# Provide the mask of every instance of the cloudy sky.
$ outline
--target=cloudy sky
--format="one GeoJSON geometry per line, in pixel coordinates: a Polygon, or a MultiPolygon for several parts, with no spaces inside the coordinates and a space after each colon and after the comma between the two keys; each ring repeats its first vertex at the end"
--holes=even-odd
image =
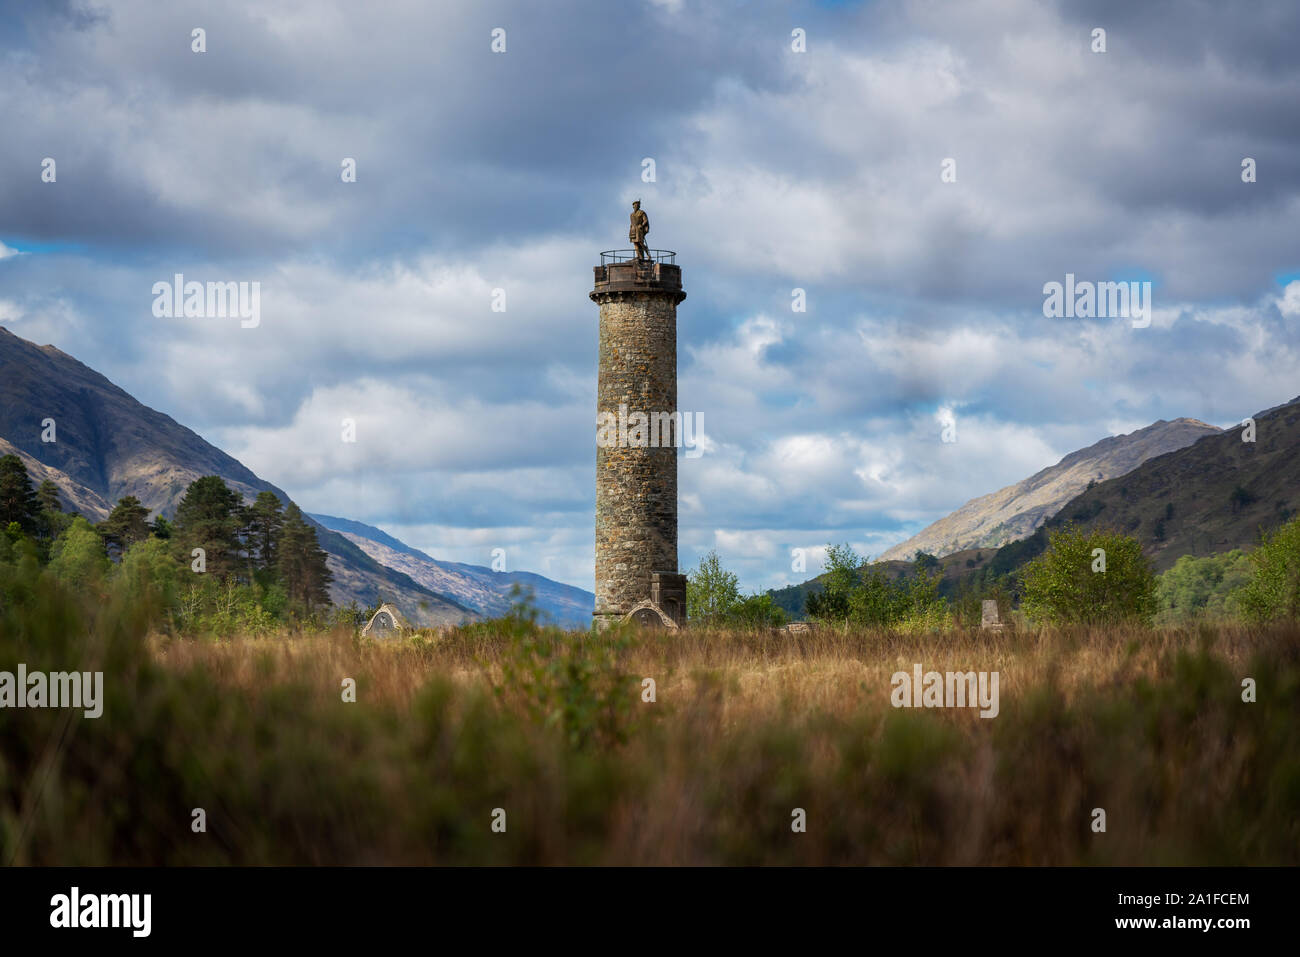
{"type": "Polygon", "coordinates": [[[764,3],[753,0],[474,2],[0,0],[0,324],[26,338],[58,346],[231,453],[307,508],[373,523],[437,557],[486,564],[503,547],[509,566],[592,587],[597,307],[587,299],[599,250],[625,245],[630,200],[641,198],[651,220],[650,245],[677,250],[688,298],[679,309],[679,406],[702,416],[706,454],[680,460],[682,567],[715,547],[749,590],[782,585],[816,574],[821,546],[842,540],[873,556],[973,497],[1020,479],[1099,438],[1185,415],[1224,426],[1297,395],[1300,364],[1300,8],[1292,2],[878,2],[764,3]],[[1066,277],[1152,282],[1153,321],[1045,318],[1043,286],[1066,277]],[[178,273],[191,280],[260,282],[260,321],[154,317],[152,284],[178,273]],[[792,548],[809,550],[807,574],[791,571],[792,548]],[[342,419],[356,420],[356,443],[341,442],[342,419]],[[356,183],[341,181],[343,159],[356,160],[356,183]],[[1244,158],[1254,159],[1257,182],[1242,182],[1244,158]],[[792,289],[805,290],[807,311],[793,311],[792,289]],[[493,289],[505,289],[505,312],[492,311],[493,289]],[[206,52],[193,52],[193,29],[205,30],[206,52]],[[42,182],[44,159],[55,159],[56,181],[42,182]]]}

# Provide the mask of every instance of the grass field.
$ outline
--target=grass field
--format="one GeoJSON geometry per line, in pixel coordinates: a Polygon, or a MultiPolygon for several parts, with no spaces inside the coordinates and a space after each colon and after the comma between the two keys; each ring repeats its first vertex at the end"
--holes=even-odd
{"type": "Polygon", "coordinates": [[[803,635],[729,631],[590,635],[547,632],[517,618],[380,644],[345,633],[219,641],[151,635],[145,610],[107,605],[82,610],[53,593],[2,619],[0,668],[103,668],[106,701],[99,720],[66,710],[0,709],[0,851],[6,864],[1297,864],[1300,852],[1300,630],[1291,628],[953,633],[915,637],[829,630],[803,635]],[[970,709],[892,708],[891,675],[916,663],[927,670],[999,672],[999,715],[983,720],[970,709]],[[1257,681],[1257,702],[1241,700],[1245,677],[1257,681]],[[1106,811],[1106,832],[1093,831],[1095,808],[1106,811]],[[806,832],[793,831],[795,808],[804,810],[806,832]],[[207,831],[194,831],[195,809],[203,809],[207,831]],[[355,680],[355,702],[345,701],[344,679],[355,680]]]}

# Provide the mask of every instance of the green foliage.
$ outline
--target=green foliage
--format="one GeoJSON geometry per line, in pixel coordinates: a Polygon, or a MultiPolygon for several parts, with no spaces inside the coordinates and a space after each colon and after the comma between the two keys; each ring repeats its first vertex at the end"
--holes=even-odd
{"type": "Polygon", "coordinates": [[[24,532],[35,535],[38,531],[38,517],[42,507],[31,484],[25,465],[17,455],[9,454],[0,457],[0,527],[16,522],[24,532]]]}
{"type": "Polygon", "coordinates": [[[687,615],[690,621],[716,623],[726,620],[741,600],[737,576],[723,568],[716,550],[710,550],[700,561],[698,568],[687,576],[687,615]]]}
{"type": "Polygon", "coordinates": [[[211,574],[191,576],[195,579],[180,587],[174,614],[175,626],[184,633],[223,638],[239,636],[262,637],[279,630],[283,625],[264,603],[266,589],[259,585],[240,585],[232,577],[221,583],[211,574]]]}
{"type": "Polygon", "coordinates": [[[40,508],[45,511],[56,512],[61,512],[62,508],[60,500],[60,494],[57,486],[53,481],[46,479],[41,482],[36,491],[36,495],[40,508]]]}
{"type": "Polygon", "coordinates": [[[262,571],[274,569],[277,565],[277,545],[283,531],[285,520],[280,499],[271,491],[262,491],[258,495],[253,505],[248,508],[245,516],[246,530],[246,546],[253,568],[262,571]]]}
{"type": "MultiPolygon", "coordinates": [[[[209,476],[192,482],[178,510],[175,541],[171,524],[159,516],[151,526],[145,521],[149,512],[133,497],[124,497],[97,530],[83,517],[42,510],[42,516],[57,533],[48,545],[32,537],[19,521],[8,522],[0,536],[0,603],[17,597],[18,582],[28,580],[46,564],[49,579],[99,599],[110,594],[130,604],[156,630],[221,637],[270,635],[291,621],[295,627],[317,630],[352,621],[347,615],[333,616],[319,610],[328,603],[329,572],[314,530],[293,505],[281,521],[274,495],[262,496],[248,511],[239,506],[239,497],[219,477],[209,476]],[[191,570],[189,547],[207,547],[207,573],[197,574],[191,570]],[[238,559],[245,537],[251,542],[248,560],[238,559]],[[106,555],[106,544],[122,556],[115,566],[106,555]],[[269,554],[279,558],[274,568],[259,568],[269,554]],[[247,532],[241,523],[246,515],[251,519],[247,532]]],[[[45,482],[36,501],[45,507],[58,502],[57,488],[45,482]]]]}
{"type": "Polygon", "coordinates": [[[824,564],[825,570],[821,578],[822,592],[808,594],[806,606],[808,614],[813,618],[829,621],[848,621],[851,613],[850,599],[855,590],[860,586],[865,559],[857,554],[849,544],[828,545],[824,564]]]}
{"type": "Polygon", "coordinates": [[[122,551],[131,545],[150,537],[150,528],[147,521],[149,510],[134,496],[127,496],[120,499],[106,520],[99,525],[98,529],[106,544],[116,551],[122,551]]]}
{"type": "Polygon", "coordinates": [[[950,621],[946,602],[938,593],[941,576],[937,559],[902,579],[891,579],[881,568],[868,565],[848,544],[828,547],[823,592],[808,595],[807,607],[809,615],[820,620],[876,628],[893,628],[910,632],[930,631],[944,626],[950,621]]]}
{"type": "Polygon", "coordinates": [[[893,628],[906,632],[924,632],[942,629],[951,622],[946,601],[939,596],[938,591],[941,575],[938,571],[918,571],[906,578],[890,581],[881,571],[872,569],[867,573],[862,587],[855,592],[851,600],[851,619],[854,623],[870,627],[893,628]]]}
{"type": "Polygon", "coordinates": [[[729,622],[746,627],[780,627],[786,623],[786,612],[775,603],[770,593],[750,595],[742,599],[734,605],[728,617],[729,622]]]}
{"type": "Polygon", "coordinates": [[[572,749],[580,750],[593,746],[607,747],[625,743],[635,709],[640,705],[637,678],[620,667],[621,656],[632,644],[633,627],[614,628],[598,634],[572,635],[557,629],[537,626],[535,610],[529,604],[494,622],[470,628],[471,634],[486,630],[506,631],[507,643],[500,660],[500,681],[494,684],[494,694],[506,705],[520,708],[534,723],[557,730],[572,749]]]}
{"type": "Polygon", "coordinates": [[[758,628],[765,627],[778,627],[786,623],[787,613],[776,601],[772,593],[757,593],[746,596],[740,594],[737,576],[723,568],[717,552],[712,550],[701,558],[698,568],[687,576],[687,614],[690,621],[696,624],[722,625],[727,624],[758,628]]]}
{"type": "Polygon", "coordinates": [[[67,530],[54,541],[50,549],[49,571],[56,579],[79,590],[93,590],[101,584],[107,574],[110,564],[105,553],[103,540],[93,526],[79,515],[73,521],[67,530]]]}
{"type": "Polygon", "coordinates": [[[998,604],[999,620],[1004,623],[1010,620],[1013,605],[1011,592],[1001,580],[988,585],[968,586],[960,589],[953,602],[953,618],[960,627],[976,628],[981,625],[983,617],[983,600],[995,600],[998,604]]]}
{"type": "Polygon", "coordinates": [[[1022,571],[1024,594],[1022,607],[1031,618],[1056,624],[1069,623],[1110,624],[1128,621],[1151,622],[1157,609],[1155,576],[1136,539],[1113,531],[1097,530],[1085,532],[1072,525],[1050,532],[1047,551],[1026,565],[1022,571]],[[1103,557],[1105,571],[1098,570],[1103,557]],[[1093,552],[1098,549],[1105,553],[1100,557],[1093,552]]]}
{"type": "Polygon", "coordinates": [[[367,614],[367,610],[359,607],[354,599],[347,605],[336,606],[334,616],[334,623],[339,626],[356,631],[364,627],[377,610],[378,606],[367,614]]]}
{"type": "Polygon", "coordinates": [[[1233,513],[1258,501],[1258,496],[1247,489],[1242,485],[1238,484],[1234,488],[1230,494],[1229,499],[1233,513]]]}
{"type": "Polygon", "coordinates": [[[1295,620],[1300,617],[1300,517],[1285,524],[1266,537],[1259,546],[1249,557],[1253,570],[1253,576],[1240,592],[1239,602],[1243,615],[1249,620],[1257,623],[1280,620],[1295,620]]]}
{"type": "Polygon", "coordinates": [[[169,624],[183,632],[225,636],[241,633],[264,634],[285,621],[312,628],[328,627],[334,619],[317,611],[329,603],[328,587],[332,578],[314,528],[306,521],[296,503],[281,513],[279,499],[271,492],[261,492],[251,507],[243,508],[240,496],[218,476],[205,476],[191,483],[177,509],[174,524],[159,516],[150,527],[143,522],[148,513],[133,499],[123,499],[107,522],[106,539],[128,541],[127,557],[144,548],[134,559],[128,576],[132,581],[151,582],[168,614],[169,624]],[[204,548],[206,572],[197,576],[189,569],[193,548],[204,548]],[[176,578],[163,571],[163,555],[171,552],[176,578]]]}
{"type": "Polygon", "coordinates": [[[178,608],[182,569],[165,541],[155,538],[147,538],[134,544],[127,549],[115,571],[115,579],[122,594],[131,601],[143,604],[154,602],[160,611],[173,612],[178,608]]]}
{"type": "Polygon", "coordinates": [[[1250,580],[1252,566],[1249,557],[1238,549],[1229,552],[1202,557],[1186,555],[1180,557],[1174,566],[1159,576],[1157,591],[1158,612],[1156,622],[1163,624],[1178,624],[1200,619],[1223,620],[1237,616],[1238,591],[1250,580]]]}
{"type": "Polygon", "coordinates": [[[274,543],[275,570],[291,604],[309,613],[316,605],[329,605],[328,586],[332,580],[332,575],[327,566],[327,554],[319,547],[315,529],[306,523],[298,506],[291,502],[285,511],[278,541],[274,543]]]}
{"type": "Polygon", "coordinates": [[[42,569],[42,555],[36,543],[23,534],[17,523],[11,523],[0,535],[0,610],[22,604],[25,599],[30,597],[28,589],[42,569]]]}
{"type": "Polygon", "coordinates": [[[1035,530],[1033,534],[1026,538],[1010,542],[996,550],[983,570],[994,579],[1011,575],[1016,572],[1024,565],[1044,552],[1048,544],[1049,528],[1045,525],[1035,530]]]}
{"type": "MultiPolygon", "coordinates": [[[[1070,521],[1087,523],[1099,515],[1105,509],[1106,505],[1104,501],[1100,499],[1092,499],[1078,507],[1069,517],[1070,521]]],[[[1121,494],[1124,494],[1125,490],[1121,489],[1121,494]]]]}
{"type": "Polygon", "coordinates": [[[35,492],[40,509],[37,519],[37,537],[46,542],[51,542],[66,530],[71,524],[72,516],[63,513],[58,487],[48,479],[42,482],[35,492]]]}
{"type": "Polygon", "coordinates": [[[204,476],[191,483],[177,508],[174,519],[174,538],[178,554],[188,561],[193,549],[204,549],[207,572],[221,580],[239,570],[241,496],[217,476],[204,476]]]}

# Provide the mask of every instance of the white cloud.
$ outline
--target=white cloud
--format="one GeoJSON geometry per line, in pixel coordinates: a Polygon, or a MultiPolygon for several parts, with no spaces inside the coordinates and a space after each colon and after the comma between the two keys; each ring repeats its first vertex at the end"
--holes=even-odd
{"type": "Polygon", "coordinates": [[[1299,349],[1300,280],[1278,293],[1272,277],[1294,266],[1297,198],[1277,120],[1296,98],[1295,72],[1230,54],[1261,45],[1252,25],[1206,7],[1186,18],[1222,16],[1222,29],[1186,26],[1197,42],[1177,46],[1181,23],[1117,22],[1114,53],[1095,57],[1070,9],[1018,0],[809,9],[809,54],[788,52],[788,16],[757,5],[742,18],[673,0],[628,7],[638,32],[628,52],[624,26],[564,2],[512,15],[509,57],[491,56],[475,4],[397,4],[366,12],[368,44],[356,45],[357,11],[345,4],[279,8],[237,1],[213,16],[206,59],[188,53],[186,13],[124,0],[87,28],[46,30],[0,94],[0,112],[11,118],[0,161],[28,175],[31,155],[60,155],[59,191],[78,189],[77,168],[102,171],[93,194],[59,209],[0,196],[3,218],[113,248],[114,256],[22,256],[0,243],[6,281],[0,319],[59,346],[214,439],[310,508],[378,523],[434,554],[485,563],[484,548],[503,539],[523,563],[590,587],[596,308],[587,298],[596,251],[619,243],[633,189],[646,200],[656,244],[678,249],[690,295],[679,311],[680,407],[704,415],[704,457],[679,460],[683,559],[715,545],[753,586],[787,581],[790,549],[846,540],[874,555],[965,500],[1017,480],[1114,430],[1182,414],[1228,422],[1292,396],[1299,349]],[[1152,326],[1043,319],[1041,285],[1071,272],[1094,281],[1133,271],[1157,279],[1152,326]],[[152,318],[149,287],[176,270],[190,278],[262,282],[262,325],[152,318]],[[635,82],[615,70],[645,54],[659,66],[654,97],[628,126],[590,109],[635,82]],[[1276,151],[1267,185],[1234,181],[1243,141],[1276,151]],[[959,441],[941,443],[938,409],[954,413],[959,441]],[[657,157],[659,182],[637,182],[641,155],[657,157]],[[341,157],[358,158],[358,183],[339,182],[341,157]],[[809,312],[790,312],[791,288],[805,288],[809,312]],[[356,419],[358,443],[340,442],[341,418],[356,419]],[[940,162],[956,159],[957,183],[940,183],[940,162]],[[507,312],[491,311],[493,290],[505,289],[507,312]]]}
{"type": "Polygon", "coordinates": [[[1284,316],[1292,318],[1300,315],[1300,280],[1293,280],[1286,285],[1283,296],[1278,300],[1278,307],[1284,316]]]}

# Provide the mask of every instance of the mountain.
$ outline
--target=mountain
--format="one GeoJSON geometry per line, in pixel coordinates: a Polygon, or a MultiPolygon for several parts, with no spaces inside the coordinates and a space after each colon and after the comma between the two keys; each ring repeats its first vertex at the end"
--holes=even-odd
{"type": "MultiPolygon", "coordinates": [[[[58,485],[65,508],[75,509],[95,521],[102,520],[119,497],[134,495],[155,514],[171,516],[189,484],[203,475],[219,475],[249,500],[266,489],[287,503],[290,496],[165,414],[146,407],[103,376],[51,345],[37,346],[0,326],[0,454],[17,453],[36,482],[48,478],[58,485]],[[43,441],[48,421],[53,420],[53,441],[43,441]]],[[[418,626],[459,622],[478,618],[476,610],[374,559],[348,537],[314,523],[334,578],[330,598],[337,604],[373,605],[381,600],[393,602],[418,626]]]]}
{"type": "MultiPolygon", "coordinates": [[[[1250,550],[1260,537],[1300,513],[1300,402],[1300,397],[1254,415],[1254,442],[1243,441],[1244,427],[1218,430],[1190,419],[1161,422],[1124,438],[1133,438],[1158,427],[1187,423],[1210,430],[1189,445],[1151,457],[1116,477],[1085,487],[1026,537],[1009,542],[997,549],[974,547],[940,556],[940,594],[950,598],[973,586],[980,590],[1009,576],[1014,583],[1019,569],[1046,549],[1050,532],[1073,523],[1085,530],[1108,528],[1136,537],[1158,573],[1169,569],[1182,555],[1205,556],[1238,548],[1250,550]]],[[[797,617],[803,614],[808,593],[822,590],[822,575],[801,583],[771,591],[775,603],[797,617]]],[[[874,565],[891,578],[913,572],[910,562],[883,558],[874,565]]],[[[1064,459],[1061,465],[1104,444],[1106,440],[1064,459]]]]}
{"type": "Polygon", "coordinates": [[[970,549],[994,548],[1027,537],[1090,484],[1125,475],[1152,458],[1192,445],[1202,438],[1219,434],[1220,429],[1195,419],[1181,418],[1170,421],[1162,420],[1129,434],[1108,437],[1064,457],[1061,461],[1020,482],[972,500],[903,543],[882,553],[880,560],[910,560],[918,550],[939,556],[970,549]]]}
{"type": "Polygon", "coordinates": [[[488,616],[497,616],[506,613],[518,599],[510,594],[517,584],[525,593],[531,593],[534,604],[546,621],[568,628],[590,628],[594,606],[594,594],[576,587],[556,582],[529,572],[496,572],[487,567],[439,560],[409,546],[379,529],[359,522],[315,513],[312,517],[322,525],[343,535],[381,564],[401,572],[425,587],[448,596],[488,616]]]}
{"type": "MultiPolygon", "coordinates": [[[[1150,459],[1127,474],[1099,484],[1070,500],[1043,528],[1044,533],[1072,522],[1084,529],[1103,528],[1119,530],[1138,539],[1158,571],[1171,567],[1181,555],[1205,556],[1237,548],[1249,549],[1256,545],[1260,536],[1300,513],[1300,402],[1300,398],[1254,415],[1255,442],[1243,441],[1244,427],[1238,426],[1203,438],[1188,447],[1150,459]]],[[[997,568],[1022,560],[1017,551],[1034,552],[1045,546],[1045,534],[1039,533],[1032,540],[1002,548],[992,562],[997,568]]]]}

